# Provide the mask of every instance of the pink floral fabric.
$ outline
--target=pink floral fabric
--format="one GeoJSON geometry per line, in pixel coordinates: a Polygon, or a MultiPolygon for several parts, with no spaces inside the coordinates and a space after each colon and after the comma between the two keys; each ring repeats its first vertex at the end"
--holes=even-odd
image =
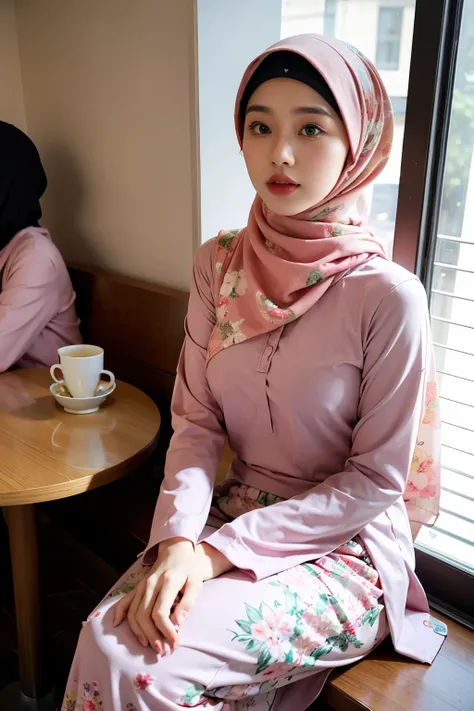
{"type": "Polygon", "coordinates": [[[153,683],[154,679],[152,675],[144,673],[138,673],[135,678],[135,682],[134,687],[139,691],[146,691],[151,684],[153,683]]]}
{"type": "Polygon", "coordinates": [[[377,624],[383,607],[377,573],[370,563],[359,559],[358,555],[367,556],[366,552],[361,542],[350,542],[345,556],[335,552],[316,561],[291,568],[270,579],[268,585],[276,591],[258,605],[245,601],[245,614],[234,622],[233,639],[255,658],[255,668],[252,683],[238,683],[206,689],[193,685],[187,689],[183,701],[186,706],[206,705],[212,698],[234,703],[244,699],[250,700],[266,698],[268,705],[273,700],[275,691],[304,676],[311,669],[315,670],[324,658],[337,650],[341,657],[365,646],[367,632],[377,624]]]}
{"type": "MultiPolygon", "coordinates": [[[[180,630],[181,643],[176,652],[160,658],[150,649],[141,646],[125,622],[117,628],[112,627],[116,600],[135,587],[150,568],[138,560],[92,613],[84,625],[67,685],[62,711],[160,711],[202,707],[208,711],[241,711],[247,707],[257,711],[267,711],[270,707],[284,711],[302,711],[318,694],[332,667],[359,661],[387,635],[388,629],[379,577],[361,540],[354,540],[318,560],[293,567],[256,583],[237,571],[208,582],[180,630]],[[297,704],[292,701],[293,683],[296,688],[297,704]]],[[[271,505],[269,495],[245,487],[239,498],[239,486],[233,486],[228,497],[271,505]]]]}
{"type": "Polygon", "coordinates": [[[428,357],[426,372],[425,396],[423,414],[418,433],[407,485],[404,498],[410,521],[416,524],[433,525],[439,514],[441,466],[441,449],[439,401],[434,360],[431,352],[428,357]]]}
{"type": "Polygon", "coordinates": [[[269,493],[263,492],[253,487],[243,484],[232,479],[228,479],[215,487],[213,497],[210,514],[225,521],[230,521],[245,513],[277,503],[283,500],[283,498],[269,493]]]}
{"type": "Polygon", "coordinates": [[[103,703],[99,689],[99,684],[96,680],[91,682],[84,682],[80,691],[79,696],[76,688],[71,688],[67,690],[63,704],[63,711],[104,711],[103,703]]]}

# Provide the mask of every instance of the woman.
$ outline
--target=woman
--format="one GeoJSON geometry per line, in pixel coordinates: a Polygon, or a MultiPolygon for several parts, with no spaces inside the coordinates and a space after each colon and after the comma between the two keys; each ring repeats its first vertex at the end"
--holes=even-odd
{"type": "Polygon", "coordinates": [[[392,121],[388,97],[374,66],[345,43],[308,34],[279,42],[252,62],[243,78],[236,101],[236,130],[250,176],[257,193],[245,230],[224,233],[202,246],[196,257],[185,338],[172,405],[174,433],[147,550],[84,624],[69,680],[63,709],[159,710],[201,705],[211,708],[305,709],[318,694],[331,668],[362,659],[390,632],[397,650],[421,661],[431,662],[443,640],[433,632],[425,595],[414,573],[414,555],[407,510],[415,523],[431,523],[437,512],[439,466],[433,448],[436,438],[436,393],[425,291],[415,276],[385,259],[383,248],[364,226],[364,189],[381,172],[390,152],[392,121]],[[237,455],[225,483],[212,489],[226,434],[237,455]]]}
{"type": "Polygon", "coordinates": [[[22,367],[39,365],[50,366],[57,361],[57,349],[62,346],[82,342],[74,306],[75,296],[65,264],[58,250],[54,245],[47,230],[39,227],[38,221],[41,217],[40,199],[46,189],[47,181],[39,155],[32,141],[16,127],[0,120],[0,373],[13,366],[22,367]]]}

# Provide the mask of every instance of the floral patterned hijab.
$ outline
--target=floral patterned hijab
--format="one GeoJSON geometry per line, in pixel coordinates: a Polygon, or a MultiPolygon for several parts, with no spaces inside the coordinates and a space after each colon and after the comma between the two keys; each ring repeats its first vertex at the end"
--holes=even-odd
{"type": "MultiPolygon", "coordinates": [[[[320,73],[335,97],[349,140],[349,151],[345,167],[332,191],[322,202],[296,216],[282,216],[271,213],[257,194],[251,209],[247,226],[240,231],[222,232],[217,236],[215,257],[217,310],[216,321],[208,346],[208,361],[225,348],[270,331],[294,320],[313,307],[326,291],[346,273],[376,255],[385,257],[383,245],[373,237],[366,226],[367,208],[364,192],[384,168],[390,153],[393,134],[393,118],[389,99],[376,67],[353,47],[339,40],[310,34],[297,36],[278,42],[255,59],[245,72],[238,91],[235,106],[235,125],[240,146],[243,140],[243,120],[240,103],[248,83],[259,64],[272,52],[290,51],[302,56],[320,73]]],[[[437,516],[439,496],[439,459],[435,451],[440,440],[435,433],[437,418],[437,402],[434,364],[431,362],[426,385],[426,407],[405,497],[411,520],[427,524],[433,523],[437,516]]]]}

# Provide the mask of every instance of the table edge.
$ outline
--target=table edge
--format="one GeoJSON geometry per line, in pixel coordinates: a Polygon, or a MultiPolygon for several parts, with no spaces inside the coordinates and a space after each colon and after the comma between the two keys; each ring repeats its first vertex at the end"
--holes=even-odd
{"type": "Polygon", "coordinates": [[[161,421],[155,434],[148,444],[124,461],[95,473],[87,474],[80,478],[46,486],[42,489],[29,490],[0,493],[0,507],[8,507],[35,504],[74,496],[100,487],[122,478],[130,473],[139,466],[147,462],[157,447],[161,425],[161,421]],[[47,493],[51,486],[54,491],[53,495],[47,493]]]}

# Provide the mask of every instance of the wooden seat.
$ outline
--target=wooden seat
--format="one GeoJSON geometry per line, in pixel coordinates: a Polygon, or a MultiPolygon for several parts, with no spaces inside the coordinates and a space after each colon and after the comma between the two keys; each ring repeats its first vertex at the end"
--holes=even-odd
{"type": "Polygon", "coordinates": [[[474,707],[474,632],[434,611],[432,615],[448,624],[448,635],[438,655],[431,666],[419,663],[397,654],[388,640],[366,658],[357,664],[334,672],[324,690],[324,699],[333,711],[359,711],[363,709],[374,711],[472,711],[474,707]]]}

